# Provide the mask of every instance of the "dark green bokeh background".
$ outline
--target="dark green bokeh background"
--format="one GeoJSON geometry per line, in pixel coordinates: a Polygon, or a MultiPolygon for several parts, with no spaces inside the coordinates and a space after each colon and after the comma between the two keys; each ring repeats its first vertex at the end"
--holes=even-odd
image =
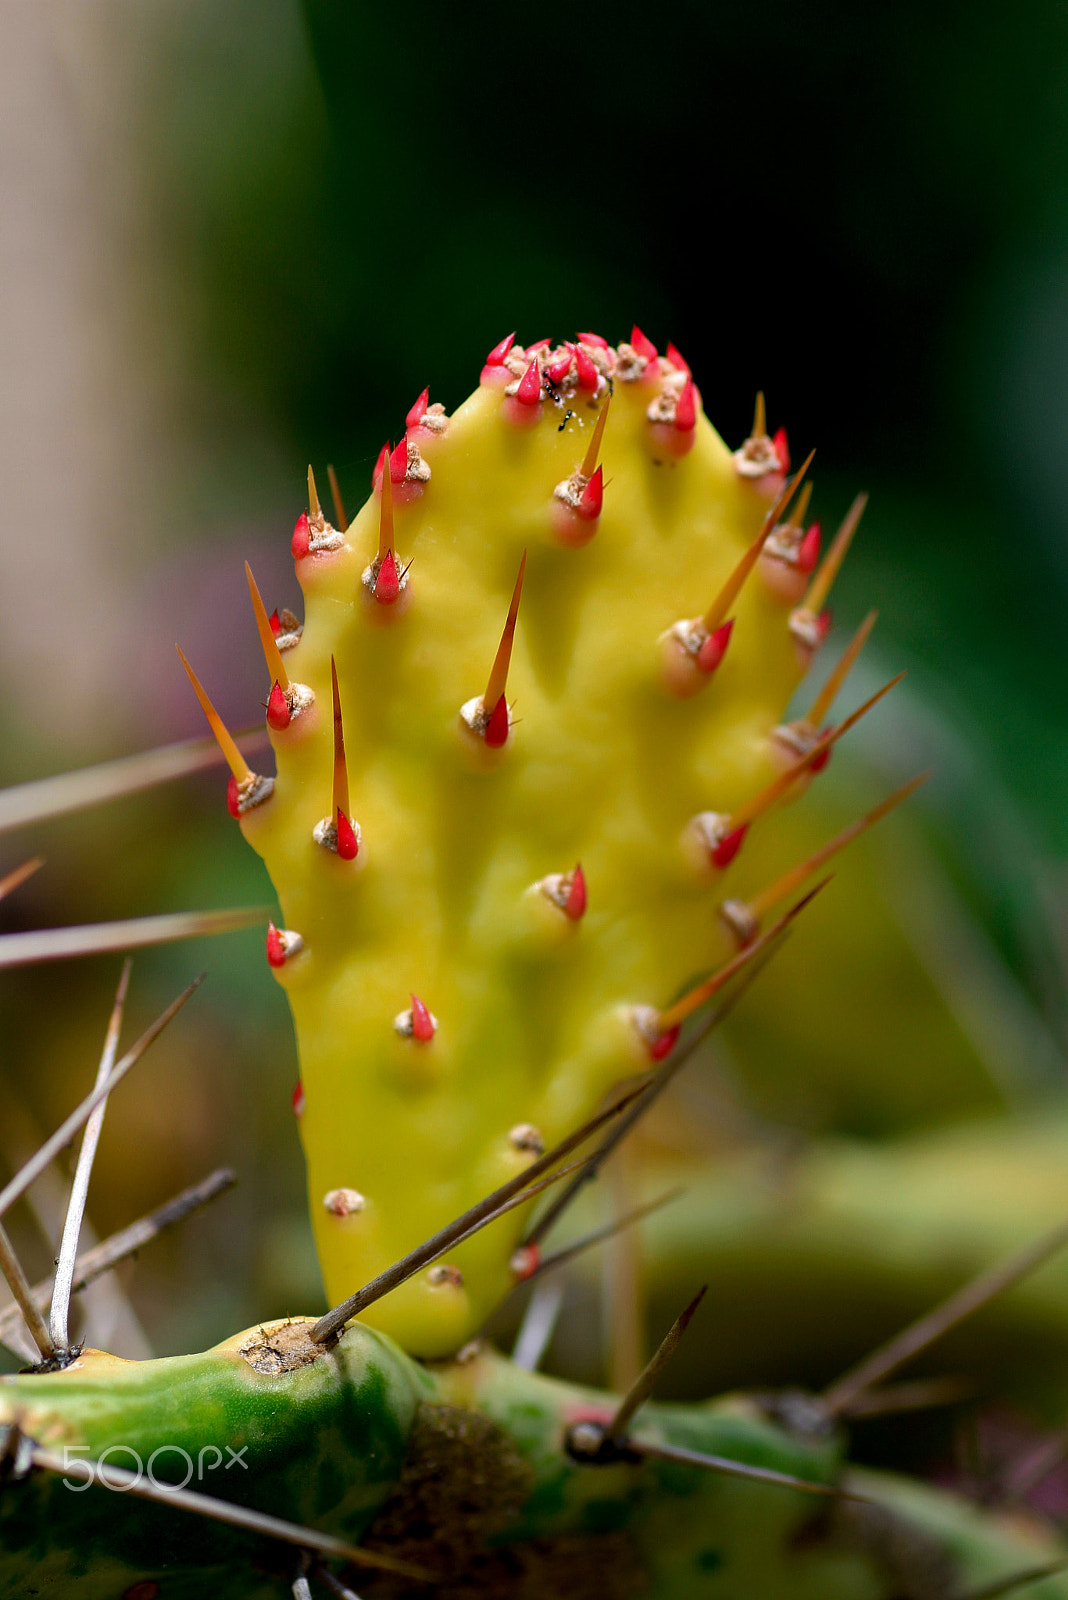
{"type": "MultiPolygon", "coordinates": [[[[196,643],[191,594],[217,654],[204,669],[231,721],[250,720],[261,689],[250,637],[230,624],[244,600],[239,558],[251,553],[266,590],[286,583],[288,531],[301,504],[303,463],[334,461],[351,511],[365,495],[377,449],[425,383],[451,410],[474,385],[484,352],[513,327],[523,341],[592,327],[617,340],[637,321],[660,346],[673,338],[695,368],[708,414],[732,446],[746,435],[758,386],[798,457],[817,445],[817,510],[831,524],[861,486],[873,497],[834,599],[847,627],[877,604],[882,658],[913,669],[913,682],[979,759],[977,786],[940,827],[948,864],[1054,1022],[1061,1012],[1049,961],[1038,975],[1026,919],[1058,883],[1038,862],[1060,859],[1068,840],[1062,616],[1068,585],[1068,139],[1068,10],[1052,4],[674,6],[382,7],[311,0],[188,0],[152,10],[128,133],[136,165],[138,316],[164,320],[183,361],[163,380],[192,465],[164,508],[145,506],[145,568],[156,562],[166,618],[144,681],[164,671],[169,692],[149,731],[115,733],[100,755],[201,730],[169,652],[172,633],[196,643]],[[984,880],[983,855],[1003,816],[1032,839],[984,880]]],[[[295,1065],[284,1005],[264,977],[260,934],[202,949],[140,957],[132,1034],[201,964],[211,967],[202,1020],[154,1061],[101,1152],[100,1226],[117,1226],[222,1158],[242,1166],[244,1196],[230,1201],[224,1243],[208,1227],[138,1271],[160,1349],[212,1338],[257,1315],[312,1307],[300,1164],[286,1106],[295,1065]],[[190,1097],[167,1113],[176,1076],[190,1097]]],[[[217,781],[28,836],[48,853],[51,877],[4,914],[9,927],[268,898],[263,876],[219,813],[217,781]]],[[[116,963],[90,962],[6,982],[0,1000],[14,1077],[42,1123],[57,1120],[81,1090],[105,1015],[116,963]]],[[[34,753],[44,733],[12,721],[11,771],[22,777],[58,764],[34,753]]]]}

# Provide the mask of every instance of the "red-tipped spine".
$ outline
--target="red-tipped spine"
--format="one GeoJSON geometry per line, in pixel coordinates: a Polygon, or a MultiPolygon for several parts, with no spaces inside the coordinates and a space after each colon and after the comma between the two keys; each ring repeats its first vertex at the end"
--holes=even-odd
{"type": "Polygon", "coordinates": [[[373,592],[375,600],[380,604],[387,605],[394,603],[400,594],[400,581],[395,559],[392,550],[388,550],[381,563],[375,580],[373,592]]]}
{"type": "Polygon", "coordinates": [[[419,1042],[426,1043],[433,1039],[436,1031],[433,1019],[425,1003],[414,994],[411,994],[412,1037],[419,1042]]]}
{"type": "Polygon", "coordinates": [[[228,811],[235,820],[240,820],[242,814],[240,806],[240,797],[237,779],[231,773],[227,783],[226,798],[228,811]]]}
{"type": "Polygon", "coordinates": [[[536,358],[531,361],[518,385],[515,397],[520,404],[529,407],[536,406],[540,401],[542,390],[542,380],[538,362],[536,358]]]}
{"type": "Polygon", "coordinates": [[[286,963],[286,951],[285,942],[279,929],[271,921],[269,925],[266,940],[266,949],[267,961],[272,968],[281,968],[286,963]]]}
{"type": "Polygon", "coordinates": [[[509,715],[505,695],[502,693],[496,702],[485,727],[484,738],[486,745],[492,748],[500,748],[506,743],[509,731],[509,715]]]}
{"type": "Polygon", "coordinates": [[[583,917],[587,906],[587,886],[581,864],[576,864],[571,879],[563,909],[566,916],[573,921],[578,921],[583,917]]]}
{"type": "Polygon", "coordinates": [[[291,1101],[293,1113],[298,1119],[303,1115],[305,1107],[305,1094],[303,1084],[298,1080],[292,1092],[291,1101]]]}
{"type": "Polygon", "coordinates": [[[677,400],[674,422],[674,428],[681,433],[692,432],[696,424],[696,393],[692,378],[688,378],[677,400]]]}
{"type": "Polygon", "coordinates": [[[547,367],[547,375],[550,381],[555,385],[562,383],[567,376],[572,364],[572,354],[568,346],[568,352],[547,367]]]}
{"type": "Polygon", "coordinates": [[[344,860],[354,860],[358,854],[359,842],[354,829],[348,817],[339,806],[336,811],[337,855],[344,860]]]}
{"type": "Polygon", "coordinates": [[[406,428],[416,427],[422,419],[426,412],[429,401],[429,390],[427,386],[421,393],[406,415],[406,428]]]}
{"type": "Polygon", "coordinates": [[[630,344],[633,350],[640,356],[651,362],[657,360],[658,354],[656,347],[635,323],[632,329],[630,340],[630,344]]]}
{"type": "Polygon", "coordinates": [[[725,835],[712,849],[710,853],[710,858],[714,866],[720,869],[725,869],[736,857],[744,841],[748,828],[747,824],[736,828],[725,835]]]}
{"type": "Polygon", "coordinates": [[[285,694],[279,682],[276,680],[271,690],[267,705],[267,723],[274,731],[281,731],[287,728],[291,721],[291,710],[285,694]]]}
{"type": "Polygon", "coordinates": [[[819,522],[814,522],[803,536],[797,551],[796,565],[801,572],[808,573],[814,570],[819,560],[821,541],[821,530],[819,522]]]}
{"type": "Polygon", "coordinates": [[[653,1061],[659,1062],[665,1059],[674,1047],[678,1039],[680,1031],[680,1026],[673,1026],[647,1042],[648,1053],[653,1061]]]}
{"type": "Polygon", "coordinates": [[[407,470],[407,439],[403,436],[389,455],[390,476],[392,484],[399,484],[405,481],[407,470]]]}
{"type": "Polygon", "coordinates": [[[576,514],[585,521],[595,521],[600,517],[603,503],[603,467],[598,465],[582,492],[575,508],[576,514]]]}
{"type": "Polygon", "coordinates": [[[515,339],[514,330],[496,345],[489,353],[485,359],[484,366],[502,366],[510,352],[515,339]]]}
{"type": "Polygon", "coordinates": [[[781,426],[772,437],[771,443],[779,463],[779,470],[784,475],[788,473],[790,468],[790,455],[788,445],[786,429],[781,426]]]}
{"type": "Polygon", "coordinates": [[[726,652],[733,631],[734,619],[731,618],[710,634],[699,648],[696,658],[698,667],[706,674],[714,672],[721,662],[726,652]]]}
{"type": "Polygon", "coordinates": [[[689,365],[673,343],[669,342],[666,348],[666,359],[678,370],[683,372],[689,377],[692,373],[689,365]]]}
{"type": "Polygon", "coordinates": [[[594,361],[580,345],[569,346],[573,353],[576,366],[579,388],[585,391],[591,392],[596,391],[599,381],[599,373],[594,361]]]}
{"type": "Polygon", "coordinates": [[[307,513],[303,511],[297,518],[291,541],[291,552],[294,560],[299,560],[307,555],[309,551],[311,535],[309,520],[307,513]]]}

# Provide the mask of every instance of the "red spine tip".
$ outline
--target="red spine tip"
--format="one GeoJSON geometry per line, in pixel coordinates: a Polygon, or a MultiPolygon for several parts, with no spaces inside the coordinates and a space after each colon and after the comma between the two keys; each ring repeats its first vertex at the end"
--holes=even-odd
{"type": "Polygon", "coordinates": [[[407,470],[407,439],[403,436],[389,456],[391,483],[398,484],[405,482],[407,470]]]}
{"type": "Polygon", "coordinates": [[[714,847],[711,852],[711,860],[713,865],[721,869],[726,868],[734,859],[740,850],[748,829],[748,824],[735,829],[723,837],[714,847]]]}
{"type": "Polygon", "coordinates": [[[521,404],[528,406],[534,406],[539,403],[542,390],[542,381],[538,362],[536,358],[531,361],[518,385],[516,397],[521,404]]]}
{"type": "Polygon", "coordinates": [[[239,794],[237,780],[232,774],[228,780],[226,793],[227,805],[230,814],[235,820],[239,820],[241,815],[239,800],[239,794]]]}
{"type": "Polygon", "coordinates": [[[780,471],[784,474],[789,473],[790,463],[790,456],[788,447],[787,434],[785,428],[779,428],[773,436],[771,442],[779,462],[780,471]]]}
{"type": "Polygon", "coordinates": [[[291,551],[294,559],[298,560],[307,555],[310,547],[310,527],[307,513],[302,512],[296,522],[291,541],[291,551]]]}
{"type": "Polygon", "coordinates": [[[732,633],[734,622],[733,617],[721,625],[703,642],[697,654],[697,664],[702,671],[710,674],[719,666],[726,652],[732,633]]]}
{"type": "Polygon", "coordinates": [[[406,415],[406,428],[416,427],[425,414],[427,409],[429,398],[429,388],[425,387],[406,415]]]}
{"type": "MultiPolygon", "coordinates": [[[[821,772],[827,765],[833,753],[833,746],[828,746],[817,754],[809,764],[810,771],[814,774],[821,772]]],[[[819,731],[819,739],[823,738],[831,731],[828,727],[819,731]]]]}
{"type": "Polygon", "coordinates": [[[665,352],[667,360],[678,370],[684,372],[687,376],[691,376],[691,369],[689,365],[673,343],[669,342],[665,352]]]}
{"type": "Polygon", "coordinates": [[[689,432],[693,430],[696,424],[696,393],[692,378],[688,378],[677,400],[674,422],[675,429],[681,432],[689,432]]]}
{"type": "Polygon", "coordinates": [[[390,453],[390,448],[388,442],[381,447],[378,454],[372,476],[372,485],[375,490],[380,489],[382,473],[390,453]]]}
{"type": "Polygon", "coordinates": [[[339,807],[336,813],[337,855],[344,860],[353,860],[357,856],[359,846],[355,831],[349,819],[339,807]]]}
{"type": "Polygon", "coordinates": [[[411,993],[412,1037],[416,1040],[422,1042],[428,1042],[433,1039],[435,1032],[435,1024],[425,1003],[415,995],[411,993]]]}
{"type": "Polygon", "coordinates": [[[832,623],[832,613],[829,607],[819,613],[817,620],[817,630],[820,644],[822,644],[828,635],[830,631],[832,623]]]}
{"type": "Polygon", "coordinates": [[[498,343],[487,355],[484,365],[488,366],[503,365],[514,343],[516,333],[512,332],[498,343]]]}
{"type": "Polygon", "coordinates": [[[821,525],[817,522],[812,524],[803,537],[798,548],[796,563],[799,570],[806,573],[813,571],[819,559],[821,543],[821,525]]]}
{"type": "Polygon", "coordinates": [[[267,706],[267,721],[269,726],[276,731],[281,731],[288,727],[291,720],[291,710],[284,692],[276,680],[271,690],[267,706]]]}
{"type": "Polygon", "coordinates": [[[637,354],[652,362],[657,359],[658,353],[655,345],[648,338],[637,325],[634,325],[631,333],[630,344],[637,354]]]}
{"type": "Polygon", "coordinates": [[[271,614],[268,620],[273,635],[277,636],[282,632],[282,627],[277,607],[271,614]]]}
{"type": "Polygon", "coordinates": [[[266,952],[269,965],[274,968],[280,968],[285,964],[286,958],[285,944],[281,934],[272,921],[269,925],[266,940],[266,952]]]}
{"type": "Polygon", "coordinates": [[[597,368],[593,360],[581,346],[572,347],[576,364],[579,387],[585,391],[595,391],[598,385],[599,375],[597,368]]]}
{"type": "Polygon", "coordinates": [[[587,521],[593,521],[600,517],[603,501],[603,468],[599,465],[591,476],[581,494],[576,509],[578,516],[587,521]]]}
{"type": "Polygon", "coordinates": [[[558,385],[566,378],[572,363],[572,355],[568,346],[568,353],[549,365],[547,369],[547,374],[552,383],[558,385]]]}
{"type": "Polygon", "coordinates": [[[534,342],[526,347],[526,353],[531,356],[542,350],[547,350],[552,342],[549,338],[543,338],[534,342]]]}
{"type": "Polygon", "coordinates": [[[388,550],[379,567],[373,588],[374,597],[380,604],[389,605],[397,600],[400,590],[400,582],[395,559],[392,550],[388,550]]]}
{"type": "Polygon", "coordinates": [[[540,1248],[536,1242],[531,1242],[520,1246],[514,1251],[510,1261],[511,1268],[518,1281],[522,1282],[531,1277],[537,1269],[541,1260],[540,1248]]]}
{"type": "Polygon", "coordinates": [[[608,349],[608,340],[598,334],[590,332],[582,332],[577,335],[578,339],[582,342],[595,347],[603,349],[608,349]]]}
{"type": "Polygon", "coordinates": [[[305,1107],[305,1095],[302,1083],[298,1080],[292,1092],[291,1100],[292,1108],[294,1114],[298,1119],[303,1115],[305,1107]]]}
{"type": "Polygon", "coordinates": [[[655,1061],[662,1061],[670,1053],[678,1039],[680,1031],[680,1026],[676,1025],[649,1042],[647,1046],[650,1057],[655,1061]]]}
{"type": "Polygon", "coordinates": [[[580,920],[586,911],[587,903],[587,889],[585,877],[580,864],[577,864],[571,876],[571,882],[563,908],[566,916],[570,919],[576,921],[580,920]]]}
{"type": "Polygon", "coordinates": [[[484,739],[486,744],[492,748],[498,748],[503,746],[508,738],[509,726],[508,706],[503,692],[495,704],[484,731],[484,739]]]}

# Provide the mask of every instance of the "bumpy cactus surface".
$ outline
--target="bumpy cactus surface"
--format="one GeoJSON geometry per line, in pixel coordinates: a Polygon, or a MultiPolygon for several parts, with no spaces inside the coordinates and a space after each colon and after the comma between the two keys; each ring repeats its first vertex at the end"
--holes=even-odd
{"type": "MultiPolygon", "coordinates": [[[[314,497],[292,538],[307,613],[302,631],[286,623],[276,646],[258,605],[272,679],[268,712],[278,769],[273,785],[235,768],[234,809],[276,883],[286,926],[272,932],[268,953],[294,1011],[301,1064],[300,1112],[315,1230],[329,1296],[337,1301],[510,1176],[586,1117],[612,1085],[642,1070],[672,1047],[681,1018],[668,1005],[753,936],[752,925],[717,915],[736,855],[773,782],[813,747],[815,728],[780,729],[785,707],[824,630],[817,601],[804,603],[820,534],[769,510],[783,489],[787,447],[762,427],[733,455],[706,422],[688,367],[672,347],[664,357],[637,331],[616,349],[590,334],[562,347],[501,345],[489,356],[478,390],[453,415],[419,397],[400,445],[381,454],[374,493],[346,531],[331,527],[314,497]]],[[[523,1213],[460,1248],[367,1313],[417,1354],[442,1355],[473,1334],[513,1280],[510,1261],[523,1213]]]]}

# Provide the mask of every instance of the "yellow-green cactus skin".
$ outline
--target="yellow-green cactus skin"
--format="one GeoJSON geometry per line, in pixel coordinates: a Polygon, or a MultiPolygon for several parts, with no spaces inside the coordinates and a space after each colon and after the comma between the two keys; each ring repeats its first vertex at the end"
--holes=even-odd
{"type": "MultiPolygon", "coordinates": [[[[732,453],[706,419],[686,364],[672,347],[661,357],[638,330],[615,349],[591,335],[555,348],[502,343],[487,360],[479,387],[453,415],[419,397],[399,448],[380,457],[374,493],[344,531],[327,523],[313,488],[292,540],[306,612],[303,630],[284,617],[268,715],[278,770],[273,787],[236,767],[230,803],[276,884],[284,927],[271,930],[267,953],[293,1008],[301,1066],[300,1116],[314,1225],[328,1296],[337,1302],[520,1169],[589,1115],[612,1085],[648,1068],[675,1038],[662,1009],[738,951],[737,936],[719,916],[745,805],[792,765],[801,789],[816,731],[792,746],[774,731],[825,629],[812,538],[776,509],[788,472],[784,438],[768,438],[760,410],[752,437],[732,453]]],[[[443,1356],[474,1334],[515,1278],[510,1260],[524,1223],[519,1209],[375,1305],[366,1316],[418,1356],[443,1356]]],[[[744,846],[749,864],[771,819],[758,815],[744,846]]]]}

